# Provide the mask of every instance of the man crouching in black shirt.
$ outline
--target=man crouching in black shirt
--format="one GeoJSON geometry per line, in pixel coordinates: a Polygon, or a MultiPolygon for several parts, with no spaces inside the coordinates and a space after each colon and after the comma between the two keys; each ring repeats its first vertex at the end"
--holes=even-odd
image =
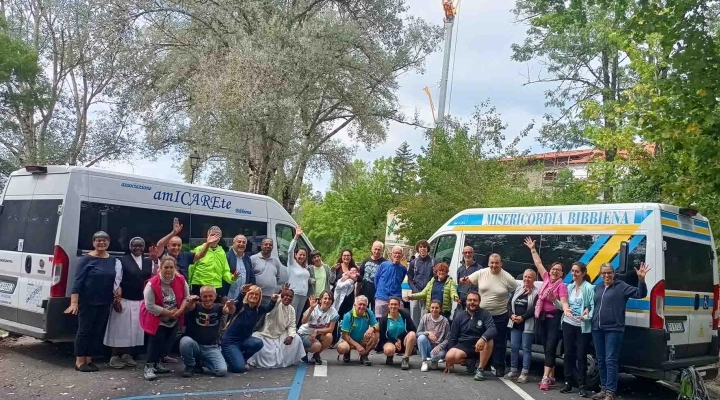
{"type": "Polygon", "coordinates": [[[454,364],[466,363],[468,373],[472,375],[476,360],[480,360],[479,366],[474,372],[474,379],[479,382],[485,379],[483,370],[492,356],[494,341],[497,331],[491,314],[483,309],[479,308],[480,296],[478,292],[470,292],[467,296],[465,311],[458,313],[452,323],[450,333],[445,348],[449,349],[445,357],[446,364],[445,373],[449,373],[452,369],[454,364]]]}

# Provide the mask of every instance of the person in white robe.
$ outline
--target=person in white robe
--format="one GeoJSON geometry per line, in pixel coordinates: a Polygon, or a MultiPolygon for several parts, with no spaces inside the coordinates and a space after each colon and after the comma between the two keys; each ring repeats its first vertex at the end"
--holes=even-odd
{"type": "Polygon", "coordinates": [[[305,355],[305,351],[301,337],[297,334],[296,329],[295,309],[291,306],[294,296],[294,292],[286,287],[281,293],[281,302],[276,305],[274,309],[267,314],[262,328],[252,335],[262,340],[264,346],[248,360],[248,364],[258,368],[284,368],[299,363],[305,355]]]}
{"type": "Polygon", "coordinates": [[[339,312],[341,306],[346,297],[350,295],[354,291],[358,273],[356,268],[353,267],[347,272],[343,274],[341,279],[337,281],[334,292],[334,296],[335,300],[332,306],[339,312]]]}

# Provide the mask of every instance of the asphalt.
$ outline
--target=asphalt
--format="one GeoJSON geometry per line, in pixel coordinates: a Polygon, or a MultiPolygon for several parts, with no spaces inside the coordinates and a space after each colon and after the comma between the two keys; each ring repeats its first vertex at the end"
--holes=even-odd
{"type": "MultiPolygon", "coordinates": [[[[387,399],[400,400],[409,399],[547,400],[580,399],[577,394],[560,394],[557,389],[542,393],[538,387],[540,370],[533,368],[529,382],[525,384],[514,384],[492,377],[483,382],[476,382],[464,373],[464,368],[457,368],[455,373],[445,374],[440,371],[421,372],[418,357],[411,358],[412,370],[406,371],[400,370],[400,359],[396,357],[394,366],[384,366],[385,357],[374,353],[371,357],[372,366],[361,366],[354,356],[352,364],[342,364],[331,349],[322,354],[325,364],[321,367],[304,365],[274,370],[253,370],[244,374],[232,374],[221,379],[203,375],[187,378],[180,377],[181,364],[170,364],[176,371],[153,382],[143,381],[141,368],[114,370],[99,362],[102,371],[95,373],[81,373],[73,370],[72,344],[50,344],[23,337],[19,339],[5,339],[0,342],[0,399],[104,399],[127,400],[162,399],[257,399],[266,400],[387,399]]],[[[675,400],[677,394],[656,384],[623,377],[620,387],[620,398],[625,400],[675,400]]]]}

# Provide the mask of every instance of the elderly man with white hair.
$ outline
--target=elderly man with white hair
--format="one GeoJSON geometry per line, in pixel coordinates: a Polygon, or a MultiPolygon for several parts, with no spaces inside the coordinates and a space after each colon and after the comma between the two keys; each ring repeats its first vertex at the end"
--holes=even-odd
{"type": "Polygon", "coordinates": [[[377,318],[383,318],[388,312],[388,302],[391,297],[395,297],[402,298],[402,284],[407,273],[407,268],[401,262],[403,255],[403,250],[401,246],[393,246],[391,254],[391,260],[386,261],[381,264],[374,279],[376,289],[375,300],[375,314],[377,318]]]}
{"type": "Polygon", "coordinates": [[[367,367],[372,365],[368,357],[369,353],[377,346],[379,339],[379,324],[373,312],[367,309],[368,304],[368,300],[365,296],[361,295],[355,298],[353,310],[345,314],[341,323],[342,340],[338,343],[337,352],[343,356],[343,363],[350,363],[350,353],[354,348],[360,356],[360,362],[367,367]]]}

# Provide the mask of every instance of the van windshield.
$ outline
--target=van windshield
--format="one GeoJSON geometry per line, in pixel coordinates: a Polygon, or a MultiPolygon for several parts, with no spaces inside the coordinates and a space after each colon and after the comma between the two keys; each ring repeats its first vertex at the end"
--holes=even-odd
{"type": "Polygon", "coordinates": [[[713,289],[713,253],[710,245],[663,236],[666,245],[665,256],[665,279],[666,289],[682,291],[711,293],[713,289]]]}

